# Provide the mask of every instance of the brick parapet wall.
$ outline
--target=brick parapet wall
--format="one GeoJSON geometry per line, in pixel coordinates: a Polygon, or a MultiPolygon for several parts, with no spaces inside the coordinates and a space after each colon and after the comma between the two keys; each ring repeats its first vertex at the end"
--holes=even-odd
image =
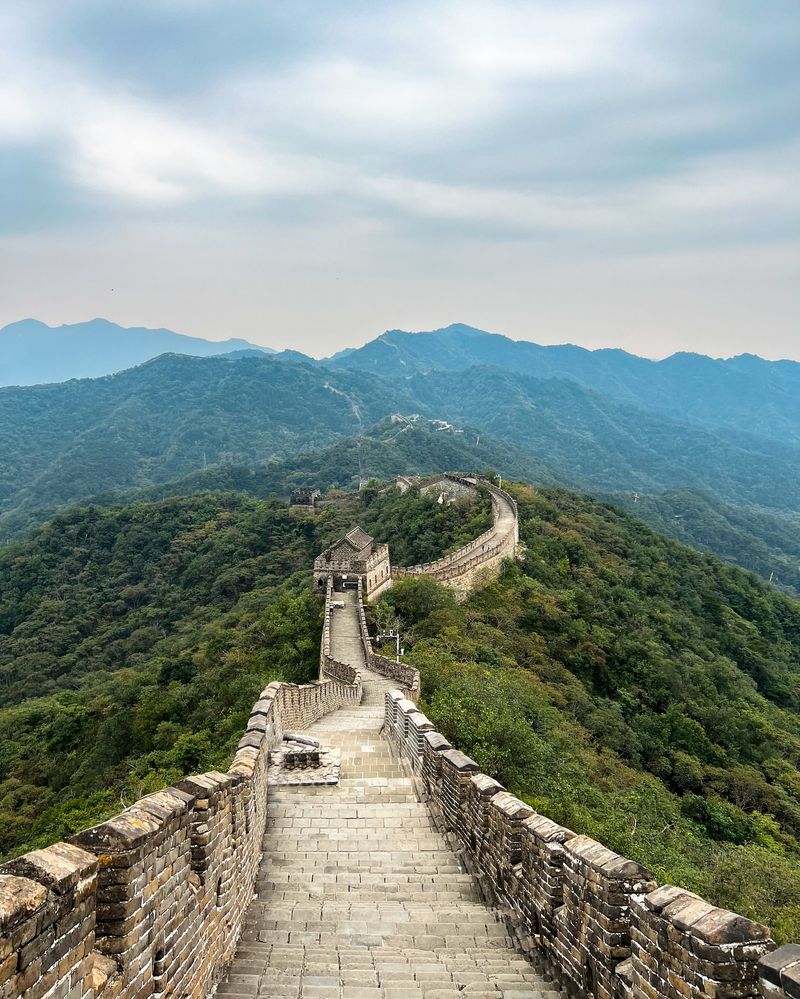
{"type": "Polygon", "coordinates": [[[386,694],[384,732],[395,749],[408,763],[440,827],[452,836],[490,899],[502,908],[522,948],[547,965],[578,992],[604,999],[632,997],[639,999],[748,999],[759,995],[759,972],[763,996],[800,998],[800,947],[774,949],[768,928],[741,916],[711,905],[689,892],[670,886],[659,887],[648,869],[542,816],[479,770],[477,763],[450,746],[399,688],[386,694]]]}
{"type": "Polygon", "coordinates": [[[414,668],[390,658],[371,651],[369,657],[368,664],[370,669],[379,674],[395,681],[404,688],[407,697],[415,702],[419,699],[420,683],[419,672],[414,668]]]}
{"type": "Polygon", "coordinates": [[[268,751],[282,740],[284,730],[301,729],[338,707],[361,701],[361,672],[345,666],[349,676],[300,686],[275,682],[268,685],[255,703],[228,772],[211,772],[191,777],[140,800],[116,816],[61,843],[31,852],[0,867],[0,996],[4,999],[142,999],[155,994],[179,997],[204,997],[221,977],[232,956],[253,894],[266,818],[268,751]]]}

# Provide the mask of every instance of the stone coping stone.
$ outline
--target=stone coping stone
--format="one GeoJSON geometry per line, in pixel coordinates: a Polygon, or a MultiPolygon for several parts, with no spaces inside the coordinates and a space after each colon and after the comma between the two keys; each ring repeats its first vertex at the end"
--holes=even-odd
{"type": "Polygon", "coordinates": [[[781,974],[781,986],[790,999],[800,999],[800,965],[796,964],[785,969],[781,974]]]}
{"type": "Polygon", "coordinates": [[[576,833],[546,817],[535,812],[523,821],[523,825],[533,833],[536,837],[545,842],[554,842],[563,843],[576,837],[576,833]]]}
{"type": "Polygon", "coordinates": [[[436,731],[425,732],[423,737],[433,751],[442,752],[452,748],[446,738],[436,731]]]}
{"type": "Polygon", "coordinates": [[[84,850],[74,844],[59,842],[48,847],[32,851],[3,865],[2,874],[11,874],[38,882],[51,890],[57,895],[63,895],[74,889],[80,881],[94,874],[97,869],[97,859],[95,855],[84,850]]]}
{"type": "Polygon", "coordinates": [[[264,731],[248,730],[245,733],[239,741],[237,745],[237,749],[249,747],[259,749],[264,739],[264,731]]]}
{"type": "Polygon", "coordinates": [[[153,835],[160,830],[162,822],[149,813],[138,809],[134,805],[118,815],[96,826],[80,832],[70,839],[71,843],[95,852],[106,853],[135,851],[147,843],[153,835]]]}
{"type": "Polygon", "coordinates": [[[692,935],[698,937],[706,944],[717,945],[765,941],[770,941],[770,931],[767,927],[739,914],[721,909],[713,909],[692,925],[692,935]]]}
{"type": "Polygon", "coordinates": [[[685,895],[678,898],[663,908],[661,913],[662,917],[684,932],[688,932],[692,926],[704,916],[713,911],[716,907],[701,898],[685,895]]]}
{"type": "Polygon", "coordinates": [[[233,774],[225,774],[215,771],[211,771],[206,773],[185,778],[174,786],[180,790],[195,796],[195,799],[214,799],[221,793],[238,782],[233,774]]]}
{"type": "Polygon", "coordinates": [[[610,861],[601,868],[601,872],[607,877],[632,883],[638,893],[649,891],[656,885],[655,877],[651,871],[637,862],[619,856],[615,859],[610,861]]]}
{"type": "Polygon", "coordinates": [[[748,918],[712,905],[694,893],[674,886],[666,885],[655,889],[644,897],[644,905],[702,944],[712,947],[751,943],[769,943],[771,939],[769,928],[748,918]]]}
{"type": "Polygon", "coordinates": [[[479,767],[477,763],[461,751],[454,749],[449,749],[442,753],[443,759],[460,772],[479,771],[479,767]]]}
{"type": "Polygon", "coordinates": [[[699,896],[687,890],[670,885],[664,885],[647,894],[644,899],[644,905],[651,911],[661,914],[665,908],[674,902],[679,899],[689,898],[697,900],[701,900],[699,896]]]}
{"type": "Polygon", "coordinates": [[[503,785],[494,779],[482,773],[476,773],[471,778],[471,782],[481,798],[488,798],[498,793],[506,790],[503,785]]]}
{"type": "Polygon", "coordinates": [[[577,835],[565,842],[566,850],[580,857],[593,870],[612,880],[633,882],[637,882],[638,893],[646,893],[653,890],[656,884],[653,874],[644,866],[623,857],[587,836],[577,835]]]}
{"type": "Polygon", "coordinates": [[[496,809],[513,819],[529,817],[534,814],[534,810],[508,791],[503,790],[492,798],[491,803],[491,807],[496,809]]]}
{"type": "Polygon", "coordinates": [[[149,795],[137,801],[135,807],[147,812],[163,822],[186,812],[195,799],[192,795],[174,786],[149,795]]]}
{"type": "Polygon", "coordinates": [[[791,971],[796,975],[800,975],[800,944],[792,943],[783,946],[772,952],[761,957],[759,964],[759,971],[761,978],[773,985],[781,987],[783,975],[791,971]]]}
{"type": "Polygon", "coordinates": [[[33,915],[46,904],[48,896],[47,889],[42,885],[28,878],[18,876],[11,874],[0,873],[0,932],[4,935],[16,925],[33,915]]]}

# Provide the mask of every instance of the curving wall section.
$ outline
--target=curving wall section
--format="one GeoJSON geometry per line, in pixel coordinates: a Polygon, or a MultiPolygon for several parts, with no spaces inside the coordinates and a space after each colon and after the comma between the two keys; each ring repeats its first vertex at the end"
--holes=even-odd
{"type": "Polygon", "coordinates": [[[640,999],[743,999],[759,995],[797,997],[800,978],[800,948],[792,946],[775,951],[768,928],[737,914],[712,906],[694,894],[672,886],[659,886],[648,869],[619,855],[586,836],[577,835],[536,812],[478,769],[478,764],[450,745],[401,690],[386,694],[384,732],[399,754],[406,759],[440,827],[452,836],[469,869],[476,875],[489,901],[500,906],[522,949],[580,992],[601,999],[636,997],[640,999]]]}
{"type": "MultiPolygon", "coordinates": [[[[391,566],[392,579],[426,574],[464,594],[477,583],[478,578],[487,578],[498,571],[502,560],[515,556],[519,540],[518,513],[516,501],[503,490],[483,480],[481,484],[491,493],[493,526],[471,542],[454,552],[437,560],[408,567],[391,566]]],[[[472,489],[477,487],[478,479],[447,473],[446,478],[472,489]]]]}
{"type": "Polygon", "coordinates": [[[407,697],[415,702],[420,698],[420,674],[416,669],[373,651],[363,604],[361,583],[359,581],[358,594],[358,608],[360,635],[366,664],[369,669],[382,676],[392,679],[405,688],[407,697]]]}

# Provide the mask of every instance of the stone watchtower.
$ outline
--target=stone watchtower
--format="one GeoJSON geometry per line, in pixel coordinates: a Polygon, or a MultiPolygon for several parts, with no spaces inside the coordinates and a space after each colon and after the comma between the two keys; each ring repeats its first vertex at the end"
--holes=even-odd
{"type": "Polygon", "coordinates": [[[347,586],[356,587],[360,578],[365,598],[373,599],[391,584],[391,574],[388,545],[376,543],[374,539],[357,526],[325,550],[314,561],[314,585],[319,593],[324,594],[328,579],[332,577],[334,590],[340,591],[347,586]]]}
{"type": "Polygon", "coordinates": [[[319,489],[308,487],[298,487],[292,491],[290,498],[290,506],[301,506],[315,508],[322,495],[319,489]]]}

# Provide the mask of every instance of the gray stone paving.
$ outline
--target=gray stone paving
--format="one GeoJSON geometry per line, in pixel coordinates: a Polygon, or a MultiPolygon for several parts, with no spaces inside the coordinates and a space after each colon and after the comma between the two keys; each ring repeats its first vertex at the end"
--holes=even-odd
{"type": "Polygon", "coordinates": [[[496,913],[482,903],[474,883],[435,828],[427,808],[415,796],[412,782],[380,735],[384,693],[393,683],[364,669],[360,643],[352,647],[347,607],[333,631],[334,657],[362,665],[365,693],[361,706],[339,710],[309,727],[308,732],[340,753],[341,771],[338,786],[270,788],[264,854],[254,896],[233,964],[216,994],[228,997],[293,997],[299,999],[448,999],[489,997],[511,999],[559,999],[558,989],[517,953],[496,913]]]}
{"type": "Polygon", "coordinates": [[[333,607],[331,619],[331,646],[330,653],[333,658],[340,662],[351,665],[364,666],[364,654],[361,638],[357,611],[358,603],[357,590],[349,589],[335,595],[335,602],[344,603],[343,607],[333,607]]]}

